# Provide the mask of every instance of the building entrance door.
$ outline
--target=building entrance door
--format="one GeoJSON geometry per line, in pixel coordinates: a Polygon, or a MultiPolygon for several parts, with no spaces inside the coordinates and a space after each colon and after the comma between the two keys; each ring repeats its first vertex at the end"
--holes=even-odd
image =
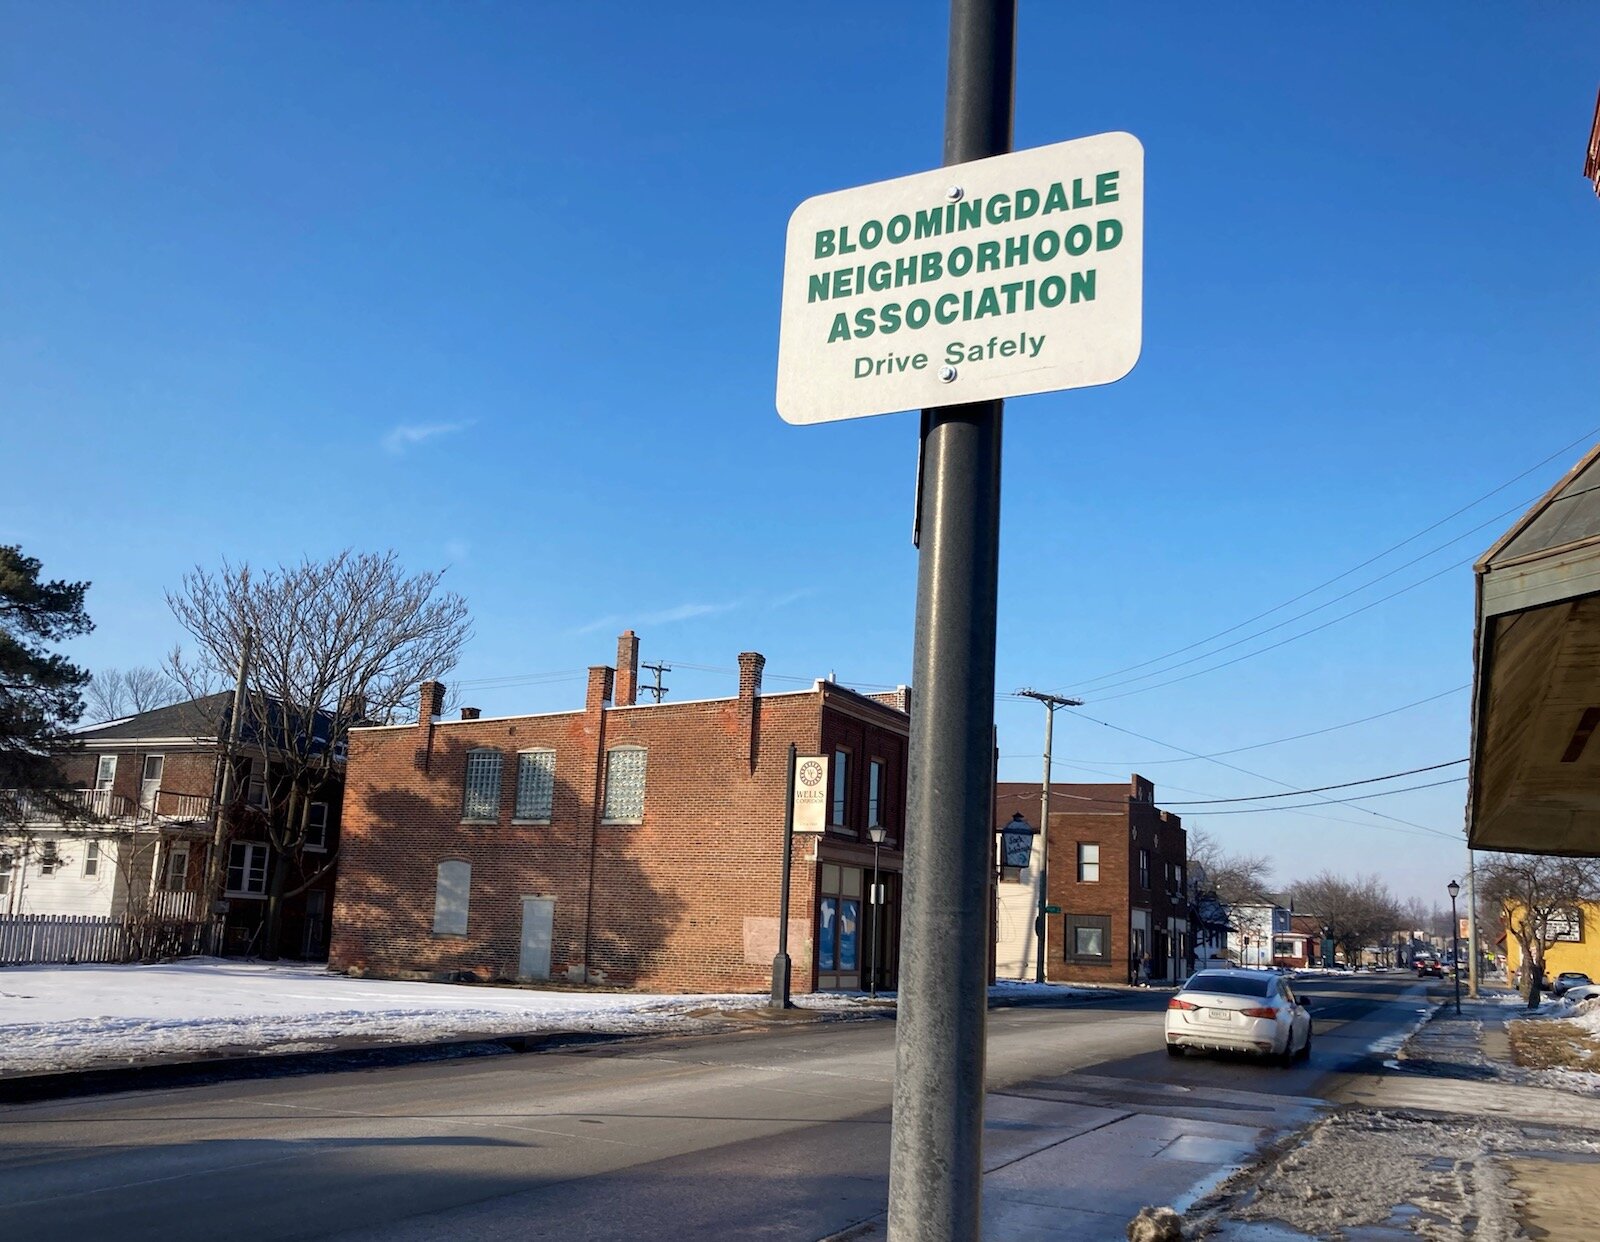
{"type": "Polygon", "coordinates": [[[522,897],[522,928],[518,978],[543,980],[550,978],[554,899],[545,897],[522,897]]]}

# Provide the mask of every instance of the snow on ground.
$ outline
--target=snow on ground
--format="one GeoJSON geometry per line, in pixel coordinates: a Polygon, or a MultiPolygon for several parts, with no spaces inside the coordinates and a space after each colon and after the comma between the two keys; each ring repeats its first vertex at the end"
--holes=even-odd
{"type": "MultiPolygon", "coordinates": [[[[440,984],[347,978],[321,967],[190,958],[170,964],[17,967],[0,970],[0,1077],[232,1055],[253,1051],[285,1053],[320,1049],[549,1032],[635,1033],[710,1030],[724,1023],[721,1011],[763,1008],[767,994],[670,995],[440,984]]],[[[796,995],[795,1004],[802,1009],[869,1012],[893,1001],[874,1003],[860,992],[796,995]]],[[[1003,996],[1071,995],[1077,990],[1054,985],[1000,985],[1003,996]]]]}

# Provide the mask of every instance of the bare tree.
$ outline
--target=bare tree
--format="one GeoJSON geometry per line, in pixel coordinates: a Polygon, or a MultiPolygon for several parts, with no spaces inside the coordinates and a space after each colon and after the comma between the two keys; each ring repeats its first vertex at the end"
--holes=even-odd
{"type": "Polygon", "coordinates": [[[180,697],[182,689],[166,672],[147,666],[140,666],[124,670],[108,668],[93,675],[84,691],[90,714],[95,721],[106,721],[168,705],[180,697]]]}
{"type": "Polygon", "coordinates": [[[1384,882],[1376,874],[1347,878],[1325,870],[1307,880],[1296,882],[1291,889],[1295,911],[1313,915],[1321,920],[1327,936],[1345,950],[1345,961],[1354,965],[1363,947],[1382,944],[1402,921],[1400,906],[1384,882]]]}
{"type": "Polygon", "coordinates": [[[443,571],[406,575],[395,555],[345,551],[325,561],[306,560],[263,570],[225,563],[216,574],[198,567],[166,601],[198,646],[192,658],[176,648],[169,659],[170,675],[195,687],[234,682],[248,629],[255,637],[247,685],[247,714],[242,720],[246,745],[268,774],[258,814],[247,807],[248,782],[234,782],[238,795],[224,812],[232,825],[253,814],[277,860],[270,870],[265,955],[276,955],[283,899],[306,889],[334,863],[337,853],[304,855],[314,794],[342,769],[345,739],[352,724],[386,722],[414,699],[421,680],[440,677],[454,667],[471,630],[467,607],[461,596],[439,589],[443,571]],[[295,887],[289,887],[289,868],[295,868],[295,887]]]}
{"type": "Polygon", "coordinates": [[[1217,839],[1204,829],[1195,828],[1188,831],[1188,859],[1203,869],[1206,880],[1206,890],[1226,905],[1244,904],[1259,901],[1267,891],[1273,868],[1270,859],[1261,855],[1235,854],[1225,850],[1217,839]]]}
{"type": "Polygon", "coordinates": [[[1478,894],[1485,907],[1497,911],[1509,934],[1515,937],[1522,952],[1529,1008],[1537,1007],[1542,986],[1547,948],[1567,933],[1572,918],[1581,917],[1581,906],[1600,897],[1600,859],[1502,853],[1485,855],[1478,868],[1478,894]]]}

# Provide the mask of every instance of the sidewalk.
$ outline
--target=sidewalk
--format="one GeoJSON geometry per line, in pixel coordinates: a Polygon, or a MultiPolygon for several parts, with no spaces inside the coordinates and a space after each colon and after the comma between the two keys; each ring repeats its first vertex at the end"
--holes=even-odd
{"type": "Polygon", "coordinates": [[[1381,1073],[1352,1074],[1330,1097],[1340,1111],[1304,1131],[1281,1154],[1236,1177],[1191,1217],[1191,1227],[1216,1239],[1281,1242],[1299,1237],[1375,1240],[1405,1238],[1546,1238],[1556,1242],[1585,1242],[1597,1235],[1593,1219],[1600,1201],[1600,1095],[1549,1084],[1546,1075],[1514,1065],[1505,1028],[1520,1012],[1503,991],[1463,1002],[1460,1017],[1446,1001],[1381,1073]]]}

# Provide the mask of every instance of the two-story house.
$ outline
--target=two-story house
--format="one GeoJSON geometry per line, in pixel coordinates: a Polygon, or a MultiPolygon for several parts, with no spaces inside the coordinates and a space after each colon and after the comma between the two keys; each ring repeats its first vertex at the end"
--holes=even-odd
{"type": "MultiPolygon", "coordinates": [[[[1156,807],[1153,783],[1135,773],[1127,784],[1052,784],[1049,830],[1036,838],[1030,867],[998,883],[995,952],[997,978],[1033,979],[1041,860],[1048,849],[1045,943],[1047,980],[1125,983],[1138,981],[1141,961],[1147,957],[1152,980],[1176,980],[1188,975],[1191,953],[1186,834],[1178,816],[1156,807]]],[[[1004,781],[997,785],[995,829],[1000,830],[1017,812],[1036,825],[1041,811],[1041,785],[1004,781]]]]}

